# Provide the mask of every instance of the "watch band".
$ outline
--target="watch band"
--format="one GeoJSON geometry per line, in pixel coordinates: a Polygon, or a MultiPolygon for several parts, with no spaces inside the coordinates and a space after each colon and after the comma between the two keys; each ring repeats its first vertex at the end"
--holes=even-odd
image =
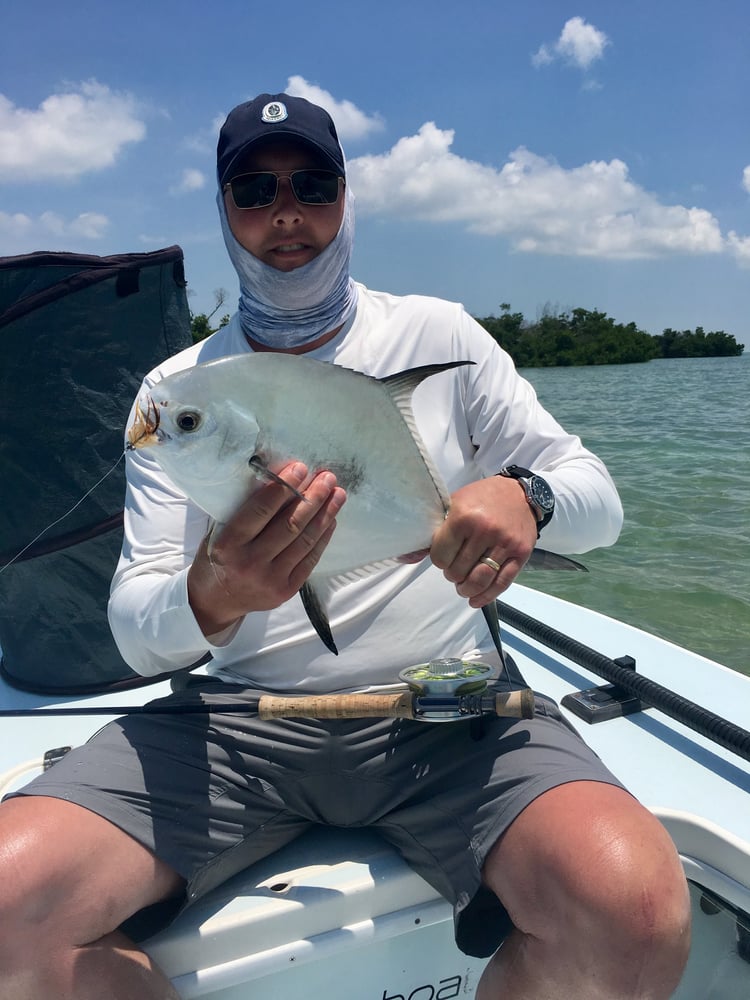
{"type": "Polygon", "coordinates": [[[516,465],[511,465],[502,469],[498,474],[505,477],[515,479],[523,489],[528,503],[537,520],[537,538],[539,538],[541,531],[549,522],[553,515],[555,507],[555,500],[553,492],[546,480],[526,468],[516,465]]]}

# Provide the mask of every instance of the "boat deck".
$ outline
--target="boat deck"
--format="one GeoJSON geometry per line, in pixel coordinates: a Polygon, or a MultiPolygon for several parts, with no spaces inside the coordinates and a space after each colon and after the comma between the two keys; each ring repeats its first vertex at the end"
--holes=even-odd
{"type": "MultiPolygon", "coordinates": [[[[472,995],[484,963],[462,955],[453,945],[451,908],[385,844],[372,834],[320,829],[216,889],[145,946],[174,980],[181,996],[218,1000],[245,1000],[252,996],[274,996],[274,1000],[315,995],[337,1000],[439,1000],[472,995]]],[[[743,1000],[750,995],[750,927],[745,927],[750,902],[750,763],[653,709],[591,726],[569,715],[574,725],[625,784],[664,821],[676,842],[694,887],[695,943],[688,972],[675,1000],[743,1000]]],[[[750,728],[750,678],[598,614],[516,585],[505,596],[505,601],[610,657],[634,656],[640,673],[746,728],[750,728]]],[[[81,741],[101,724],[100,719],[4,719],[2,764],[8,789],[29,779],[43,750],[81,741]],[[7,772],[11,761],[30,763],[14,777],[7,772]]],[[[602,679],[506,625],[503,638],[531,687],[560,700],[569,692],[602,684],[602,679]]],[[[19,707],[62,702],[0,687],[0,706],[19,707]]],[[[162,692],[164,684],[140,690],[97,697],[95,703],[138,703],[162,692]]]]}

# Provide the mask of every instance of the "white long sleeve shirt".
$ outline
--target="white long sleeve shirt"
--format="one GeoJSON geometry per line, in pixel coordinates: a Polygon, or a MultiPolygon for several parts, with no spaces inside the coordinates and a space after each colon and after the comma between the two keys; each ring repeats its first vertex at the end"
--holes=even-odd
{"type": "MultiPolygon", "coordinates": [[[[109,610],[111,629],[124,659],[139,673],[149,676],[188,665],[211,652],[210,673],[274,693],[314,693],[381,688],[396,680],[399,669],[437,657],[476,655],[493,648],[483,619],[429,561],[379,571],[339,589],[331,599],[328,616],[341,655],[333,656],[316,635],[297,596],[273,611],[248,614],[235,628],[209,640],[202,633],[188,604],[187,571],[209,526],[208,518],[173,485],[152,458],[139,451],[128,453],[124,545],[112,585],[109,610]]],[[[471,365],[430,377],[415,390],[412,405],[419,430],[451,493],[470,481],[496,474],[504,465],[519,464],[543,475],[555,492],[556,510],[539,544],[558,553],[578,553],[614,543],[622,525],[622,508],[614,485],[602,462],[562,428],[538,402],[532,386],[517,374],[510,358],[458,304],[421,296],[397,297],[360,287],[356,315],[334,339],[306,356],[380,377],[420,365],[459,360],[474,361],[471,365]]],[[[236,318],[205,341],[165,361],[143,381],[146,391],[168,374],[214,358],[252,352],[236,318]]]]}

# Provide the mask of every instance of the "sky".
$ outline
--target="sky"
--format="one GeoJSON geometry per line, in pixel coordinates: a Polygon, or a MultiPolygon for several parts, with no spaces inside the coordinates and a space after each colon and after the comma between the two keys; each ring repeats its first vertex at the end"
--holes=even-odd
{"type": "Polygon", "coordinates": [[[370,287],[400,294],[415,292],[460,301],[475,316],[497,315],[503,302],[532,321],[547,312],[594,308],[657,335],[665,328],[723,330],[750,347],[750,4],[745,0],[599,0],[592,2],[473,0],[401,0],[259,3],[254,0],[128,0],[128,4],[0,0],[0,256],[56,249],[96,255],[143,252],[178,243],[184,251],[191,310],[210,313],[218,288],[228,293],[219,314],[234,310],[238,284],[223,246],[216,212],[215,149],[219,126],[232,107],[263,92],[302,95],[326,107],[335,119],[348,162],[348,181],[357,198],[353,275],[370,287]]]}

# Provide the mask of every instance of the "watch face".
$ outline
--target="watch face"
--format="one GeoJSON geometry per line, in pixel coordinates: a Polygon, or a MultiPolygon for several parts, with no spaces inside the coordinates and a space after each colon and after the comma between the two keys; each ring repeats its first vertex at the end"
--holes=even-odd
{"type": "Polygon", "coordinates": [[[530,481],[531,499],[545,514],[550,513],[554,510],[555,502],[554,495],[548,483],[542,478],[538,476],[534,476],[530,481]]]}

